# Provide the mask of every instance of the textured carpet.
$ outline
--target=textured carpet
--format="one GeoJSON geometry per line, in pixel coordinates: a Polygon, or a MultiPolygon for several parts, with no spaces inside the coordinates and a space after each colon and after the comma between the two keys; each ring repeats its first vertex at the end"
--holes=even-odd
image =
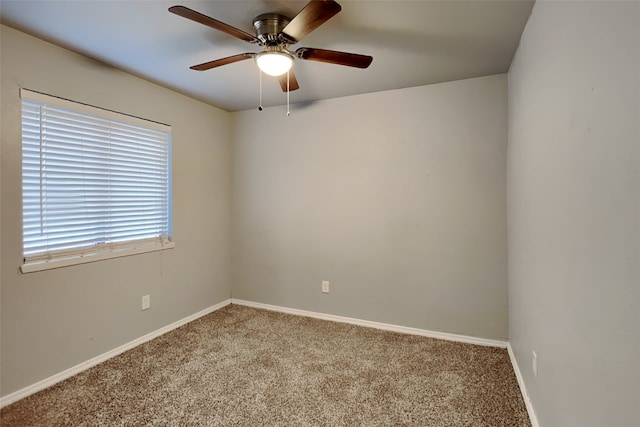
{"type": "Polygon", "coordinates": [[[0,425],[5,426],[129,426],[147,425],[168,426],[208,425],[213,426],[465,426],[530,426],[526,412],[506,350],[451,342],[230,305],[118,356],[58,384],[6,407],[0,411],[0,425]]]}

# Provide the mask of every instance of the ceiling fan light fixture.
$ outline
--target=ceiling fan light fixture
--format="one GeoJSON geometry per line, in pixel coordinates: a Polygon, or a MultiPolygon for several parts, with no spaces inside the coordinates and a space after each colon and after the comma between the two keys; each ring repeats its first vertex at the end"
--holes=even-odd
{"type": "Polygon", "coordinates": [[[261,71],[272,76],[279,76],[285,74],[292,67],[293,59],[291,55],[282,51],[265,51],[256,55],[256,62],[261,71]]]}

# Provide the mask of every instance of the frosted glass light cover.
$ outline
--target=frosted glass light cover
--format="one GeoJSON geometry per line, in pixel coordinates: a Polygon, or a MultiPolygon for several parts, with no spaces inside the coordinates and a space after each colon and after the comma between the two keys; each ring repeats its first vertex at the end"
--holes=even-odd
{"type": "Polygon", "coordinates": [[[293,61],[290,55],[280,52],[264,52],[257,55],[256,61],[260,69],[265,73],[272,76],[278,76],[284,74],[291,68],[293,61]]]}

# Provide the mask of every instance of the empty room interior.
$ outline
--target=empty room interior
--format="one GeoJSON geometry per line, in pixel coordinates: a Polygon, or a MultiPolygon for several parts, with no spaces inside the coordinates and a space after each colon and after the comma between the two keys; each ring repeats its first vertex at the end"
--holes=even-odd
{"type": "MultiPolygon", "coordinates": [[[[634,1],[153,1],[0,1],[0,166],[0,425],[352,425],[625,427],[640,426],[640,2],[634,1]],[[143,241],[133,234],[124,242],[102,238],[90,245],[56,246],[61,232],[35,242],[56,219],[56,202],[77,192],[47,184],[48,171],[60,162],[80,162],[77,157],[44,158],[44,141],[55,140],[55,130],[42,131],[67,106],[140,123],[163,138],[162,230],[143,241]],[[269,76],[258,60],[269,56],[284,56],[294,67],[277,77],[269,76]]],[[[91,221],[86,206],[74,205],[73,221],[109,223],[103,206],[91,221]]],[[[133,152],[127,160],[136,163],[145,153],[133,152]]],[[[126,203],[140,202],[147,196],[132,196],[126,203]]]]}

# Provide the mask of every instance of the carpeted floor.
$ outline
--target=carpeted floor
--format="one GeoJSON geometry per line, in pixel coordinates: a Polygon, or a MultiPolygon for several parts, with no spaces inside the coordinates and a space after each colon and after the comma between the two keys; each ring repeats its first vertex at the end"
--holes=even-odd
{"type": "Polygon", "coordinates": [[[0,411],[1,426],[131,426],[146,425],[169,426],[375,426],[531,426],[506,350],[451,342],[272,312],[234,305],[230,305],[114,358],[45,390],[6,407],[0,411]]]}

